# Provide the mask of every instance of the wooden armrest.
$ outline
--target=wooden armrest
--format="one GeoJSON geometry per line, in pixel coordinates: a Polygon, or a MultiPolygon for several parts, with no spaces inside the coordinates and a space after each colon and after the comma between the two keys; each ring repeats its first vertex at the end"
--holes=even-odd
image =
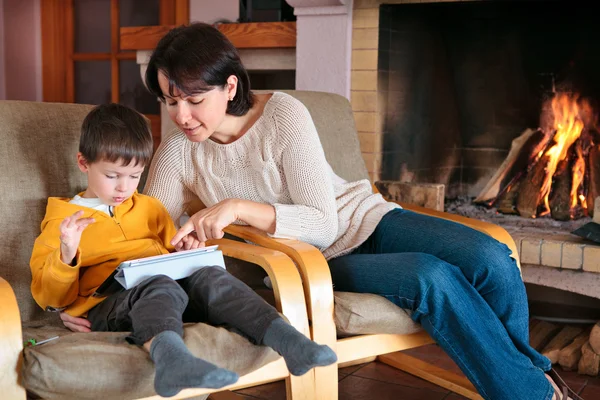
{"type": "Polygon", "coordinates": [[[256,246],[227,239],[209,240],[206,245],[217,245],[224,255],[259,265],[266,271],[272,282],[277,308],[297,330],[310,337],[306,304],[303,292],[302,280],[292,260],[282,252],[263,247],[256,246]]]}
{"type": "Polygon", "coordinates": [[[419,213],[429,215],[463,224],[486,234],[507,245],[512,252],[511,256],[516,262],[519,268],[521,269],[519,253],[515,241],[506,230],[500,226],[490,223],[450,213],[439,211],[410,204],[398,202],[404,209],[410,210],[419,213]]]}
{"type": "Polygon", "coordinates": [[[334,304],[331,276],[328,265],[320,250],[313,246],[297,240],[273,238],[262,231],[249,226],[231,225],[224,230],[228,233],[266,248],[277,250],[285,254],[295,262],[304,283],[304,295],[307,302],[309,319],[311,320],[312,339],[321,344],[328,344],[335,352],[336,344],[336,329],[333,316],[334,304]]]}
{"type": "Polygon", "coordinates": [[[0,277],[0,381],[0,388],[2,388],[2,393],[1,397],[4,399],[26,399],[25,389],[19,384],[19,373],[21,366],[22,358],[21,354],[23,347],[20,315],[15,295],[10,285],[7,281],[0,277]]]}

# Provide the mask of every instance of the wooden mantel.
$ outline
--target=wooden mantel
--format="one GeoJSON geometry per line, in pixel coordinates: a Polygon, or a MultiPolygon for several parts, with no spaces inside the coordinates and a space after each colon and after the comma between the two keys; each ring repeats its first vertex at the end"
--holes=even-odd
{"type": "MultiPolygon", "coordinates": [[[[217,27],[221,32],[226,35],[236,48],[241,49],[296,48],[296,22],[263,22],[261,23],[243,23],[221,24],[217,27]]],[[[121,50],[153,50],[156,46],[159,40],[171,29],[175,27],[174,25],[162,25],[160,26],[126,27],[120,28],[120,46],[121,50]]]]}

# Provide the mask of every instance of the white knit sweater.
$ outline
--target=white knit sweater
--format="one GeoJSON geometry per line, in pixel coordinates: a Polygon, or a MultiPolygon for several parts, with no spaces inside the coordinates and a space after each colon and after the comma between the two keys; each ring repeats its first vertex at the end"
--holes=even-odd
{"type": "Polygon", "coordinates": [[[176,130],[161,144],[153,160],[145,190],[147,194],[158,198],[177,222],[190,202],[198,198],[207,208],[227,198],[239,198],[274,205],[276,214],[276,230],[273,237],[295,238],[318,247],[328,259],[348,253],[366,240],[386,213],[400,206],[386,201],[378,194],[373,194],[370,182],[366,180],[347,182],[335,174],[327,162],[314,124],[306,107],[292,96],[276,91],[265,106],[262,116],[242,137],[229,144],[220,144],[210,140],[199,143],[190,142],[181,131],[176,130]]]}

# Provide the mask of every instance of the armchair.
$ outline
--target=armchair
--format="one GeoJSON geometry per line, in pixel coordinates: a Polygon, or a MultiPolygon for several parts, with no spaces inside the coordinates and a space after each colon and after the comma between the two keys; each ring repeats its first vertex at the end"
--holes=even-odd
{"type": "MultiPolygon", "coordinates": [[[[305,243],[295,240],[273,238],[252,227],[230,226],[226,232],[261,246],[277,250],[286,254],[296,263],[303,280],[313,341],[328,345],[337,352],[339,365],[322,368],[314,372],[318,399],[337,399],[337,367],[350,365],[375,359],[429,381],[471,399],[481,398],[472,384],[465,378],[399,352],[403,350],[433,343],[432,339],[401,310],[386,299],[375,295],[334,292],[327,262],[318,249],[305,243]]],[[[290,91],[288,93],[303,102],[312,116],[324,148],[326,157],[336,174],[348,180],[369,178],[360,151],[350,103],[342,96],[326,93],[290,91]]],[[[492,224],[408,204],[401,204],[404,208],[465,224],[494,237],[509,246],[518,264],[518,255],[515,243],[505,230],[492,224]]]]}
{"type": "MultiPolygon", "coordinates": [[[[158,399],[152,388],[153,366],[147,354],[139,348],[126,343],[122,333],[73,333],[65,329],[56,314],[42,311],[33,300],[30,293],[29,259],[34,239],[38,235],[48,196],[71,196],[85,187],[85,177],[76,167],[76,157],[80,126],[90,107],[85,105],[12,101],[0,101],[0,136],[4,144],[0,148],[0,187],[3,193],[0,205],[0,231],[4,234],[0,246],[0,386],[3,400],[26,399],[26,393],[33,398],[56,399],[116,399],[135,398],[158,399]],[[23,341],[32,338],[41,340],[58,335],[59,339],[37,346],[23,348],[23,341]]],[[[286,379],[288,399],[313,399],[315,395],[313,370],[301,377],[290,376],[282,358],[267,347],[253,345],[236,333],[199,323],[187,325],[185,339],[192,352],[226,368],[233,369],[241,375],[240,381],[224,389],[236,389],[286,379]]],[[[281,252],[224,239],[216,242],[226,256],[256,264],[269,275],[273,283],[276,306],[292,325],[308,336],[309,332],[305,301],[299,274],[291,260],[281,252]]],[[[180,399],[201,396],[217,390],[187,389],[172,398],[180,399]]]]}

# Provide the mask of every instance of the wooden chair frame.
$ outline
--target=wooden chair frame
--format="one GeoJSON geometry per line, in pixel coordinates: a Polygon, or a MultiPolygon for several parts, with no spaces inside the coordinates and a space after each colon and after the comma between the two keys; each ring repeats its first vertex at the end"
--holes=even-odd
{"type": "MultiPolygon", "coordinates": [[[[326,260],[318,249],[301,241],[286,239],[275,239],[261,231],[251,227],[233,225],[226,228],[227,232],[261,246],[277,250],[286,254],[295,262],[304,283],[304,288],[313,340],[319,343],[329,345],[338,354],[338,365],[315,368],[315,384],[318,399],[333,400],[338,398],[338,368],[376,359],[391,366],[431,382],[470,399],[482,399],[473,385],[464,377],[401,353],[399,351],[434,343],[433,339],[424,331],[411,334],[382,334],[360,335],[337,340],[334,318],[334,304],[333,289],[330,272],[326,260]]],[[[460,223],[485,233],[506,244],[512,251],[512,256],[520,267],[516,244],[506,230],[496,225],[456,215],[402,203],[403,208],[417,212],[460,223]]]]}
{"type": "MultiPolygon", "coordinates": [[[[273,285],[277,309],[283,314],[294,327],[310,338],[306,306],[301,280],[297,269],[289,257],[278,251],[226,239],[220,239],[210,244],[218,244],[224,255],[257,264],[266,271],[273,285]]],[[[21,321],[17,302],[13,291],[8,282],[0,277],[0,388],[2,388],[2,398],[9,400],[25,400],[26,394],[20,374],[21,369],[23,344],[22,340],[21,321]]],[[[283,357],[241,377],[234,385],[219,389],[187,389],[168,399],[183,399],[226,390],[235,390],[285,379],[287,400],[306,400],[315,399],[314,369],[302,376],[297,377],[290,374],[283,359],[283,357]]],[[[157,400],[163,398],[157,395],[143,398],[139,400],[157,400]]]]}

